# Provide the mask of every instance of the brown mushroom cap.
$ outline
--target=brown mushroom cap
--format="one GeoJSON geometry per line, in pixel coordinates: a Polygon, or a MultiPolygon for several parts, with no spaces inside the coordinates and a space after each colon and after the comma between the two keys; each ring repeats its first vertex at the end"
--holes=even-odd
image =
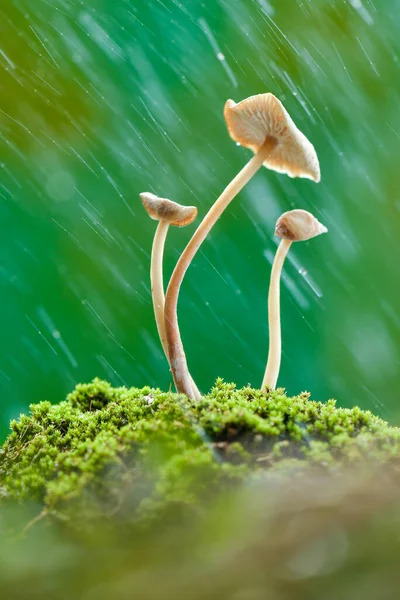
{"type": "Polygon", "coordinates": [[[148,214],[153,220],[164,221],[173,226],[182,227],[187,225],[193,222],[197,215],[197,208],[193,206],[184,206],[165,198],[161,198],[149,192],[139,194],[143,204],[143,205],[148,214]]]}
{"type": "Polygon", "coordinates": [[[280,101],[270,92],[249,97],[237,104],[232,100],[227,101],[224,108],[224,115],[231,138],[235,141],[255,152],[261,148],[268,137],[276,140],[277,144],[263,164],[268,168],[295,177],[309,178],[316,182],[320,182],[320,170],[318,158],[315,149],[303,133],[299,131],[280,101]]]}
{"type": "Polygon", "coordinates": [[[312,214],[307,211],[300,209],[289,211],[281,215],[276,224],[275,235],[281,238],[293,241],[302,241],[310,239],[328,231],[326,227],[319,222],[312,214]]]}

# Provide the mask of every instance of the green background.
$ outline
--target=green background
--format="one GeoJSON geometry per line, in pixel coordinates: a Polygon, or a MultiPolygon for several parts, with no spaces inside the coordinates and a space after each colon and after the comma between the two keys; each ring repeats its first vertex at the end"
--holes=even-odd
{"type": "MultiPolygon", "coordinates": [[[[321,184],[291,178],[263,169],[234,201],[194,261],[182,288],[179,317],[190,369],[202,391],[208,390],[217,376],[256,387],[261,381],[268,349],[267,298],[270,264],[276,245],[272,232],[279,213],[295,207],[311,210],[329,229],[329,234],[292,248],[282,289],[283,359],[279,383],[292,393],[310,389],[315,399],[337,398],[341,406],[360,405],[398,422],[400,319],[398,307],[400,99],[399,95],[400,1],[325,0],[247,0],[217,1],[93,0],[79,3],[71,0],[6,0],[0,7],[0,138],[1,284],[0,410],[3,435],[9,419],[40,399],[60,400],[77,382],[103,376],[115,385],[152,385],[168,389],[171,378],[157,338],[149,287],[149,257],[155,225],[144,212],[137,194],[148,190],[179,202],[198,205],[200,217],[252,154],[229,140],[222,114],[226,98],[238,101],[250,95],[270,91],[277,95],[318,152],[322,174],[321,184]]],[[[171,231],[167,243],[165,269],[168,275],[194,227],[171,231]]]]}

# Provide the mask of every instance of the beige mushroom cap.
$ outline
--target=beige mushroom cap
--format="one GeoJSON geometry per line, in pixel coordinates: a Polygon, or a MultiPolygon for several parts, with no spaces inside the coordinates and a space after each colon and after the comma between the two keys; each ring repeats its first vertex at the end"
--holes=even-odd
{"type": "Polygon", "coordinates": [[[297,209],[283,213],[276,223],[275,236],[292,241],[302,241],[307,240],[327,232],[329,230],[323,225],[309,212],[301,209],[297,209]]]}
{"type": "Polygon", "coordinates": [[[144,207],[147,212],[152,219],[160,221],[164,221],[173,226],[182,227],[188,225],[194,221],[197,215],[197,208],[193,206],[183,206],[168,199],[159,197],[154,194],[147,192],[139,194],[144,207]]]}
{"type": "Polygon", "coordinates": [[[296,126],[280,101],[270,92],[249,97],[237,104],[232,100],[227,101],[224,108],[224,115],[231,138],[235,141],[255,152],[259,150],[268,137],[276,140],[277,144],[263,164],[268,168],[295,177],[308,178],[316,182],[320,182],[320,170],[318,158],[314,147],[305,136],[296,126]]]}

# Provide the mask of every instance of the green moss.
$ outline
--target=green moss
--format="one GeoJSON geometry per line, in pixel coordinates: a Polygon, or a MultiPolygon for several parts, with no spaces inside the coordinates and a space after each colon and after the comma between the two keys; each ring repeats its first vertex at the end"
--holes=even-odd
{"type": "Polygon", "coordinates": [[[11,423],[11,433],[0,451],[0,494],[4,500],[35,501],[45,508],[45,514],[75,521],[116,514],[135,520],[171,505],[192,508],[204,505],[216,490],[230,488],[250,475],[261,478],[269,471],[314,469],[331,472],[356,463],[390,462],[400,456],[400,429],[394,428],[367,411],[337,408],[334,401],[323,403],[311,401],[306,393],[290,398],[280,390],[265,394],[251,388],[237,389],[219,379],[211,392],[198,403],[191,402],[186,397],[149,388],[113,388],[105,381],[95,380],[89,384],[78,385],[65,401],[55,405],[45,402],[31,406],[31,414],[11,423]]]}

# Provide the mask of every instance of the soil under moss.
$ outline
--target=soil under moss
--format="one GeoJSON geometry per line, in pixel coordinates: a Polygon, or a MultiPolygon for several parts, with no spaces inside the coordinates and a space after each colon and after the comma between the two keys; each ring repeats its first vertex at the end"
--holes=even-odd
{"type": "Polygon", "coordinates": [[[78,385],[65,401],[55,405],[45,401],[31,406],[31,414],[11,423],[12,431],[0,451],[0,496],[3,502],[36,502],[46,517],[68,520],[77,527],[99,517],[118,516],[131,522],[146,522],[169,512],[196,511],[205,507],[219,490],[225,492],[245,480],[259,480],[274,473],[300,475],[305,472],[334,473],[354,465],[397,464],[400,453],[400,429],[391,427],[368,411],[336,408],[334,400],[324,403],[312,401],[306,393],[288,398],[282,390],[265,393],[249,388],[237,389],[219,379],[209,394],[196,404],[183,396],[146,387],[141,389],[112,388],[106,381],[95,380],[89,384],[78,385]]]}

